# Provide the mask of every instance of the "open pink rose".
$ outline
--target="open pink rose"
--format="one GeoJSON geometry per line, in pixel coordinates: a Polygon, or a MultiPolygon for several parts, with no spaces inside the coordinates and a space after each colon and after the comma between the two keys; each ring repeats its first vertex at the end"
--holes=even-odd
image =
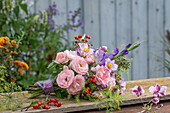
{"type": "Polygon", "coordinates": [[[95,62],[94,61],[94,56],[92,55],[87,55],[87,57],[85,59],[88,64],[95,62]]]}
{"type": "Polygon", "coordinates": [[[70,51],[72,50],[68,51],[70,50],[65,50],[64,53],[66,53],[67,57],[69,60],[73,60],[77,55],[77,52],[75,51],[70,51]]]}
{"type": "Polygon", "coordinates": [[[96,74],[96,82],[98,85],[103,84],[107,84],[109,81],[110,77],[110,73],[108,69],[103,66],[102,66],[98,68],[96,74]]]}
{"type": "Polygon", "coordinates": [[[71,69],[70,71],[67,66],[64,66],[63,68],[63,72],[62,70],[58,75],[57,80],[56,80],[59,87],[63,88],[67,88],[72,84],[74,77],[74,73],[71,69]]]}
{"type": "Polygon", "coordinates": [[[68,62],[69,61],[66,54],[64,52],[60,52],[56,54],[58,55],[56,57],[55,62],[58,64],[62,63],[63,64],[68,62]]]}
{"type": "Polygon", "coordinates": [[[114,77],[110,77],[110,79],[108,83],[110,86],[109,90],[112,90],[115,86],[116,85],[115,78],[114,77]]]}
{"type": "Polygon", "coordinates": [[[67,90],[69,94],[75,95],[80,91],[83,89],[82,86],[85,81],[84,77],[81,75],[76,75],[74,78],[73,82],[67,90]]]}
{"type": "Polygon", "coordinates": [[[82,57],[77,56],[74,60],[72,60],[69,66],[69,67],[75,71],[79,74],[83,75],[87,73],[88,71],[88,65],[84,58],[82,57]]]}

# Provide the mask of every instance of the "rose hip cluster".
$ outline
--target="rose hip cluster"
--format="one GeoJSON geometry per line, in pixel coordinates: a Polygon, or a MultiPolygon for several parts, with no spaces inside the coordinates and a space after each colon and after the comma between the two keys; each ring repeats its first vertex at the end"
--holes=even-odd
{"type": "Polygon", "coordinates": [[[86,39],[91,39],[91,37],[87,35],[85,36],[86,40],[84,39],[85,38],[81,39],[82,37],[81,33],[80,35],[73,37],[77,40],[81,40],[83,43],[84,41],[87,42],[89,41],[86,39]]]}
{"type": "Polygon", "coordinates": [[[62,102],[59,102],[55,99],[50,100],[52,99],[47,99],[45,100],[43,101],[45,102],[40,102],[40,101],[37,103],[38,105],[31,106],[35,109],[41,108],[45,109],[49,109],[50,107],[49,106],[52,102],[54,106],[60,107],[62,104],[62,102]]]}

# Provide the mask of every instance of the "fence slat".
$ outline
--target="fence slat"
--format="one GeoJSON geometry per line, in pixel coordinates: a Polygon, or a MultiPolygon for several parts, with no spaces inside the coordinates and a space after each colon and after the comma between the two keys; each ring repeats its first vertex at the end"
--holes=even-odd
{"type": "Polygon", "coordinates": [[[116,40],[115,31],[116,27],[115,29],[116,25],[115,25],[116,23],[115,8],[116,1],[114,0],[100,0],[101,2],[100,7],[100,11],[101,15],[100,13],[101,24],[100,29],[101,27],[101,45],[106,46],[107,46],[109,50],[113,50],[116,46],[116,40]]]}
{"type": "MultiPolygon", "coordinates": [[[[131,43],[131,2],[127,0],[126,1],[122,0],[117,0],[116,7],[116,17],[117,23],[116,28],[117,26],[116,30],[117,28],[116,32],[117,30],[116,35],[117,33],[117,46],[121,46],[122,44],[126,44],[131,43]]],[[[130,52],[128,56],[127,56],[128,58],[131,57],[132,54],[130,52]]],[[[131,76],[133,76],[131,72],[128,74],[131,76]]],[[[125,80],[127,80],[127,77],[124,77],[125,80]]],[[[130,70],[133,70],[133,67],[131,67],[132,69],[130,70]]]]}
{"type": "Polygon", "coordinates": [[[149,12],[148,16],[149,20],[149,36],[148,41],[149,53],[148,51],[149,59],[149,72],[148,74],[150,78],[163,77],[163,72],[162,67],[163,67],[162,63],[157,60],[159,60],[158,56],[161,57],[163,57],[163,53],[162,48],[163,50],[163,45],[160,41],[162,36],[163,36],[163,29],[164,31],[163,24],[163,0],[157,0],[151,1],[149,0],[149,12]]]}
{"type": "MultiPolygon", "coordinates": [[[[74,12],[74,11],[78,9],[79,8],[81,8],[81,16],[82,14],[82,0],[68,0],[68,9],[67,7],[68,11],[67,9],[68,14],[67,15],[69,14],[69,11],[73,11],[73,13],[70,14],[73,14],[74,12]]],[[[75,29],[77,30],[76,31],[72,30],[73,31],[69,31],[68,36],[69,42],[69,46],[72,47],[73,47],[72,43],[74,40],[74,36],[78,36],[79,34],[83,34],[83,29],[80,27],[75,29]]],[[[78,24],[79,19],[81,22],[82,20],[82,15],[80,18],[76,18],[75,23],[76,24],[78,24]]]]}
{"type": "MultiPolygon", "coordinates": [[[[170,30],[170,12],[169,14],[170,10],[170,6],[169,8],[170,2],[170,0],[165,0],[165,14],[164,12],[165,16],[165,31],[166,29],[170,30]]],[[[165,67],[165,77],[166,77],[170,76],[170,72],[169,74],[168,71],[165,67]]],[[[167,52],[165,52],[165,58],[169,60],[170,62],[170,54],[169,56],[167,52]]]]}
{"type": "Polygon", "coordinates": [[[100,44],[101,46],[100,41],[100,31],[99,12],[100,14],[99,9],[99,5],[100,1],[98,0],[84,0],[84,11],[85,27],[85,33],[91,36],[92,38],[91,43],[93,43],[94,47],[95,48],[99,48],[100,44]]]}
{"type": "MultiPolygon", "coordinates": [[[[133,10],[132,19],[132,37],[133,43],[139,41],[145,40],[147,41],[147,0],[133,0],[132,5],[132,12],[133,10]]],[[[144,79],[148,78],[147,77],[147,68],[148,70],[147,63],[147,43],[148,42],[144,42],[138,49],[133,51],[133,71],[132,69],[133,76],[133,80],[144,79]]]]}

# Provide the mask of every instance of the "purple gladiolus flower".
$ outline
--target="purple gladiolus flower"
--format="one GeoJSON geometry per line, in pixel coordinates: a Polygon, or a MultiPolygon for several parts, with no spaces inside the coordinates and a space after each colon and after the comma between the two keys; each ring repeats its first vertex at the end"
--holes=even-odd
{"type": "Polygon", "coordinates": [[[116,47],[113,53],[113,56],[115,56],[119,53],[119,49],[117,48],[116,47]]]}
{"type": "Polygon", "coordinates": [[[69,13],[74,13],[71,11],[69,11],[69,13]]]}
{"type": "Polygon", "coordinates": [[[119,54],[122,54],[127,55],[128,54],[128,50],[124,50],[119,54]]]}
{"type": "Polygon", "coordinates": [[[126,47],[125,45],[125,49],[127,49],[133,44],[129,43],[126,47]]]}
{"type": "Polygon", "coordinates": [[[150,87],[149,90],[153,95],[155,97],[164,96],[166,92],[167,88],[166,86],[159,87],[161,86],[158,84],[157,83],[155,87],[153,86],[150,87]]]}
{"type": "Polygon", "coordinates": [[[144,94],[145,91],[144,90],[142,87],[143,86],[134,86],[136,87],[132,88],[132,92],[134,95],[135,93],[137,97],[138,95],[138,97],[144,94]]]}
{"type": "Polygon", "coordinates": [[[104,59],[108,59],[107,58],[111,59],[115,56],[113,54],[107,53],[106,55],[105,53],[104,59]]]}
{"type": "Polygon", "coordinates": [[[60,15],[58,8],[57,10],[56,8],[53,12],[54,15],[60,15]]]}
{"type": "Polygon", "coordinates": [[[152,104],[153,103],[157,105],[158,102],[159,104],[159,99],[160,98],[156,97],[152,100],[152,104]]]}

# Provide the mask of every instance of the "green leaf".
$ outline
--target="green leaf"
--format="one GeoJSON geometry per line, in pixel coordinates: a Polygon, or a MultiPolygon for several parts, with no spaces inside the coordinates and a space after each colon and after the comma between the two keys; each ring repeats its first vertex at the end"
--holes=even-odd
{"type": "Polygon", "coordinates": [[[21,8],[28,16],[27,4],[21,4],[21,8]]]}
{"type": "Polygon", "coordinates": [[[0,0],[0,10],[2,10],[2,0],[0,0]]]}
{"type": "Polygon", "coordinates": [[[2,27],[2,31],[5,32],[7,32],[9,27],[7,24],[4,24],[2,27]]]}
{"type": "Polygon", "coordinates": [[[13,11],[14,11],[14,12],[17,18],[19,15],[19,10],[20,12],[19,7],[20,6],[16,6],[13,11]]]}
{"type": "Polygon", "coordinates": [[[141,108],[145,110],[147,108],[143,107],[141,108]]]}

